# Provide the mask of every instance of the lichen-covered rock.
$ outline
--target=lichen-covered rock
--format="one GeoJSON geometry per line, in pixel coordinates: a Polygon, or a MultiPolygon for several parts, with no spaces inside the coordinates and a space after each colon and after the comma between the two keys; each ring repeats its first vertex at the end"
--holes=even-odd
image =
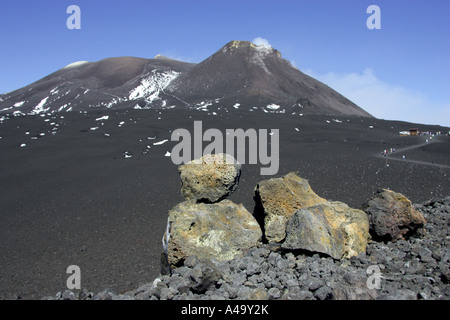
{"type": "Polygon", "coordinates": [[[286,233],[286,224],[290,217],[299,209],[311,206],[327,200],[318,196],[311,188],[307,180],[300,177],[297,172],[292,172],[282,177],[270,179],[259,182],[255,189],[254,199],[257,205],[261,206],[264,212],[264,227],[266,239],[270,242],[281,242],[285,239],[286,233]]]}
{"type": "Polygon", "coordinates": [[[187,200],[195,200],[201,202],[212,203],[220,201],[232,193],[238,185],[241,172],[241,165],[231,155],[225,154],[208,154],[199,159],[192,160],[186,164],[179,167],[181,183],[181,190],[183,197],[187,200]]]}
{"type": "Polygon", "coordinates": [[[407,197],[400,193],[385,189],[379,189],[376,194],[363,205],[363,209],[369,217],[370,227],[370,231],[374,240],[392,241],[390,240],[406,239],[425,225],[426,221],[422,214],[414,208],[411,202],[407,197]]]}
{"type": "Polygon", "coordinates": [[[286,240],[281,246],[286,249],[299,249],[326,254],[336,259],[347,258],[358,255],[365,252],[369,235],[369,225],[367,215],[361,210],[351,208],[342,202],[334,201],[329,201],[305,208],[296,211],[293,216],[289,219],[286,230],[286,240]]]}
{"type": "Polygon", "coordinates": [[[166,250],[169,264],[173,267],[179,266],[187,257],[195,255],[199,260],[208,261],[214,258],[220,261],[226,261],[242,255],[244,251],[258,245],[262,238],[262,232],[260,227],[253,215],[247,211],[242,204],[236,204],[228,200],[224,200],[220,202],[212,204],[202,203],[197,203],[194,201],[186,201],[179,204],[169,211],[168,227],[164,237],[167,246],[166,250]]]}

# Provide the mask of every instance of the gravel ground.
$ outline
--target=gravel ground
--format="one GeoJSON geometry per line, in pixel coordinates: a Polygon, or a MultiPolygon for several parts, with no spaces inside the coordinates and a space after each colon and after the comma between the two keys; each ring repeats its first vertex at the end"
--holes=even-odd
{"type": "Polygon", "coordinates": [[[450,274],[450,232],[450,196],[443,199],[434,199],[415,207],[423,214],[427,221],[424,233],[408,239],[385,243],[371,241],[368,246],[367,253],[345,260],[336,260],[332,258],[304,252],[283,252],[278,248],[266,246],[249,250],[244,257],[235,259],[224,263],[215,262],[207,263],[199,262],[195,256],[187,259],[182,267],[173,270],[172,274],[158,277],[152,282],[124,294],[116,294],[108,290],[95,294],[84,291],[78,293],[67,290],[47,299],[71,300],[80,299],[107,300],[126,300],[130,299],[143,300],[203,300],[244,299],[345,300],[368,299],[391,300],[450,300],[449,278],[450,274]]]}

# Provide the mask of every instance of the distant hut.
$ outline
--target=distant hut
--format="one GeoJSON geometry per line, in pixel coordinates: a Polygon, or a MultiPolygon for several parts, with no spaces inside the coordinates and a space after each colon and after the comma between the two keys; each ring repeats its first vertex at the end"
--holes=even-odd
{"type": "Polygon", "coordinates": [[[419,133],[420,133],[418,128],[411,128],[410,130],[409,128],[410,135],[413,136],[419,135],[419,133]]]}

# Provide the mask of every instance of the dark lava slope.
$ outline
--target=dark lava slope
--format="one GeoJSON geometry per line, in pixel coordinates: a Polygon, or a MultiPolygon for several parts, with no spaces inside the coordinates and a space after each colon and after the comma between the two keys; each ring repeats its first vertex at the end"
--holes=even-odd
{"type": "Polygon", "coordinates": [[[206,100],[221,99],[221,102],[231,104],[235,102],[249,104],[255,106],[264,107],[271,104],[276,104],[288,110],[293,109],[305,114],[352,115],[370,117],[368,113],[329,87],[293,67],[290,62],[282,58],[280,52],[270,47],[264,46],[257,46],[250,42],[244,41],[232,41],[210,57],[171,82],[167,89],[171,93],[189,103],[199,103],[206,100]]]}
{"type": "Polygon", "coordinates": [[[19,114],[37,114],[47,112],[75,111],[86,110],[94,108],[105,109],[111,108],[115,109],[132,108],[137,105],[143,107],[152,102],[156,108],[162,106],[162,98],[171,99],[166,97],[159,93],[166,84],[180,73],[189,69],[194,65],[158,56],[153,59],[147,59],[131,57],[123,57],[109,58],[96,62],[90,62],[82,61],[71,64],[23,88],[0,96],[0,113],[19,114]],[[149,97],[151,101],[147,101],[149,97]]]}

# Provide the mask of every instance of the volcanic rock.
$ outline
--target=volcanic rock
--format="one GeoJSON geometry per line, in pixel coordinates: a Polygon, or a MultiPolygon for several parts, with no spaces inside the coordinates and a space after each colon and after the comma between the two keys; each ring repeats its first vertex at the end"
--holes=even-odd
{"type": "Polygon", "coordinates": [[[363,210],[368,214],[370,223],[370,231],[374,239],[388,241],[392,240],[405,239],[423,227],[426,221],[422,214],[414,208],[410,200],[402,194],[386,189],[379,189],[373,197],[363,204],[363,210]]]}
{"type": "MultiPolygon", "coordinates": [[[[183,291],[183,286],[192,291],[192,292],[201,293],[214,286],[216,282],[220,279],[220,273],[217,268],[213,263],[209,262],[200,262],[193,266],[192,265],[192,269],[187,269],[185,274],[183,274],[184,278],[189,279],[188,282],[181,285],[178,283],[177,287],[177,291],[183,291]]],[[[180,272],[177,273],[180,274],[180,272]]]]}
{"type": "Polygon", "coordinates": [[[282,242],[286,235],[286,225],[290,217],[299,209],[311,206],[326,201],[326,200],[318,196],[311,188],[307,180],[300,177],[297,172],[292,172],[280,178],[274,178],[262,181],[258,183],[254,191],[254,198],[257,206],[261,206],[264,211],[264,227],[266,239],[270,242],[282,242]]]}
{"type": "Polygon", "coordinates": [[[347,258],[358,255],[365,252],[369,235],[369,225],[367,216],[363,211],[351,208],[342,202],[334,201],[335,202],[328,201],[313,206],[298,210],[289,220],[286,229],[286,239],[282,246],[285,249],[299,249],[322,253],[326,254],[336,259],[347,258]]]}
{"type": "Polygon", "coordinates": [[[169,211],[168,230],[164,236],[167,241],[167,254],[169,264],[173,267],[179,266],[188,257],[193,255],[197,256],[200,261],[209,261],[214,258],[219,261],[225,261],[241,255],[246,250],[259,244],[262,237],[262,232],[259,225],[251,213],[248,212],[243,205],[239,205],[228,200],[224,200],[214,204],[196,203],[195,201],[186,201],[179,204],[169,211]]]}
{"type": "Polygon", "coordinates": [[[346,273],[342,278],[337,281],[333,291],[333,299],[338,300],[372,300],[378,298],[378,293],[377,289],[369,289],[367,285],[368,276],[365,271],[361,270],[362,271],[355,271],[346,273]]]}
{"type": "MultiPolygon", "coordinates": [[[[302,300],[318,299],[351,300],[355,299],[370,300],[403,300],[407,299],[450,300],[448,280],[442,273],[449,270],[450,258],[447,235],[448,231],[447,223],[450,210],[450,196],[445,199],[433,200],[433,206],[428,202],[416,207],[427,219],[427,236],[422,239],[413,236],[408,239],[385,243],[373,241],[368,242],[367,252],[343,261],[303,251],[290,251],[275,249],[273,244],[263,244],[245,251],[244,256],[221,262],[214,261],[202,262],[195,256],[189,256],[179,268],[174,269],[171,275],[162,275],[153,281],[142,285],[136,289],[120,294],[108,290],[95,294],[87,292],[82,295],[74,292],[75,299],[130,300],[151,299],[195,300],[228,299],[279,299],[302,300]],[[431,250],[435,258],[440,261],[438,266],[420,262],[415,252],[419,253],[427,249],[431,250]],[[379,287],[369,288],[368,283],[373,281],[375,274],[367,271],[374,266],[379,266],[379,287]],[[425,274],[412,272],[413,265],[425,265],[425,274]]],[[[43,299],[63,300],[63,289],[55,296],[43,299]]],[[[68,291],[65,296],[73,296],[68,291]]]]}
{"type": "Polygon", "coordinates": [[[193,160],[186,164],[179,167],[180,178],[182,183],[181,190],[182,194],[186,200],[195,200],[201,202],[214,203],[223,199],[229,195],[237,188],[241,172],[241,165],[231,155],[225,154],[207,154],[201,158],[193,160]]]}

